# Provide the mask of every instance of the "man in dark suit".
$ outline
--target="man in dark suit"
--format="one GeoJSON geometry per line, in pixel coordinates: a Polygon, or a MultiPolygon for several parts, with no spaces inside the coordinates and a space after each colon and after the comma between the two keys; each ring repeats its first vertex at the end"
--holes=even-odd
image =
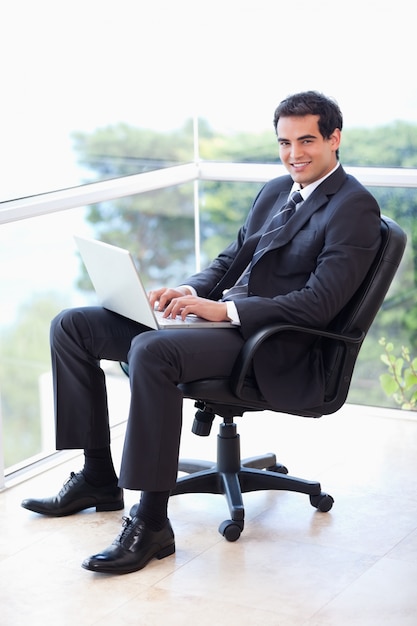
{"type": "MultiPolygon", "coordinates": [[[[151,303],[164,311],[165,316],[185,316],[192,313],[212,321],[231,320],[236,328],[154,331],[96,306],[63,311],[52,323],[51,342],[56,412],[57,449],[84,448],[84,470],[72,475],[56,497],[24,500],[22,506],[38,513],[55,516],[68,515],[95,505],[97,511],[123,509],[123,488],[143,491],[132,519],[125,517],[122,532],[108,548],[84,561],[83,567],[96,572],[127,573],[143,568],[151,558],[164,558],[175,551],[174,535],[167,514],[169,494],[176,482],[183,399],[177,384],[202,378],[229,375],[244,341],[260,327],[273,322],[293,322],[324,329],[359,287],[375,255],[380,241],[380,213],[376,201],[358,181],[345,173],[338,161],[343,118],[336,103],[317,92],[306,92],[287,97],[276,109],[274,119],[281,159],[290,174],[268,182],[260,191],[235,241],[204,270],[176,288],[161,288],[149,294],[151,303]],[[129,362],[131,400],[119,480],[112,464],[105,383],[100,359],[129,362]],[[290,193],[299,190],[293,202],[287,203],[290,193]]],[[[263,396],[275,407],[301,410],[322,403],[323,374],[320,356],[311,337],[296,341],[289,336],[267,341],[254,360],[254,375],[263,396]]]]}

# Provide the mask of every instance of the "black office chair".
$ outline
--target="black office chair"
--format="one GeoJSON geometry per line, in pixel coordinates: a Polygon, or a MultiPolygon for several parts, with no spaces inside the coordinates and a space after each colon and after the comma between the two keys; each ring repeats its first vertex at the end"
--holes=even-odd
{"type": "MultiPolygon", "coordinates": [[[[244,509],[242,493],[259,490],[287,490],[309,495],[311,505],[323,512],[330,511],[334,501],[332,497],[322,491],[320,483],[289,476],[286,467],[278,463],[273,453],[241,461],[239,436],[233,418],[249,411],[271,410],[279,412],[279,407],[272,407],[261,397],[255,382],[250,376],[252,359],[259,346],[272,335],[290,331],[308,333],[322,338],[321,345],[326,375],[325,397],[322,405],[290,414],[308,417],[318,417],[333,413],[343,406],[346,400],[356,360],[365,337],[386,295],[403,255],[406,243],[406,235],[392,219],[383,216],[381,220],[381,245],[372,266],[358,291],[333,321],[326,330],[301,327],[290,324],[277,324],[261,329],[246,341],[236,362],[231,377],[197,380],[180,386],[185,398],[194,399],[197,410],[192,429],[196,435],[209,436],[213,419],[217,415],[224,419],[219,428],[216,462],[180,460],[179,471],[189,474],[178,478],[171,495],[190,493],[202,493],[225,494],[231,517],[220,524],[219,531],[228,541],[237,541],[244,527],[244,509]]],[[[128,374],[127,364],[121,364],[124,371],[128,374]]]]}

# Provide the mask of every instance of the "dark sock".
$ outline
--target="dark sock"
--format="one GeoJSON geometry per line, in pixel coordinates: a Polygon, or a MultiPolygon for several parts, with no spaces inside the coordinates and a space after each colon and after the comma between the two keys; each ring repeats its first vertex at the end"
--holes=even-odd
{"type": "Polygon", "coordinates": [[[88,449],[84,450],[84,456],[85,458],[84,467],[82,471],[87,482],[93,486],[99,487],[117,483],[118,478],[115,472],[109,445],[109,447],[99,449],[88,449]]]}
{"type": "Polygon", "coordinates": [[[141,518],[144,523],[153,531],[158,531],[162,529],[168,518],[167,511],[170,492],[168,490],[163,492],[142,492],[142,494],[136,516],[141,518]]]}

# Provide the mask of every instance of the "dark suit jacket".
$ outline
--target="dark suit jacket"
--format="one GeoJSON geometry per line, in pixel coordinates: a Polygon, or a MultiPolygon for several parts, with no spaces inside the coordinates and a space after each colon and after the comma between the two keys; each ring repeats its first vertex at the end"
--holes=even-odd
{"type": "MultiPolygon", "coordinates": [[[[278,322],[294,323],[310,327],[325,328],[359,287],[378,249],[380,241],[380,212],[376,200],[355,178],[346,174],[341,166],[318,186],[254,265],[251,271],[248,288],[250,297],[236,300],[241,325],[240,330],[245,339],[261,327],[278,322]]],[[[266,399],[277,408],[292,410],[317,406],[322,402],[324,379],[320,353],[314,349],[314,340],[309,336],[297,337],[280,335],[280,339],[271,337],[258,352],[253,366],[258,385],[266,399]]],[[[243,227],[239,231],[236,241],[227,248],[202,272],[188,279],[187,283],[195,288],[199,296],[219,299],[223,289],[231,287],[251,259],[255,247],[268,220],[286,201],[293,182],[289,175],[269,181],[259,193],[243,227]]]]}

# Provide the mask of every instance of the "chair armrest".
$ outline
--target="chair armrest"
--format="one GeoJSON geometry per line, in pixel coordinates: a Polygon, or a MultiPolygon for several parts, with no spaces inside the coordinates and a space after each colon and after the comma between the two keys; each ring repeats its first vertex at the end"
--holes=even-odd
{"type": "Polygon", "coordinates": [[[360,344],[363,340],[365,336],[364,332],[358,331],[348,334],[344,334],[318,329],[283,323],[280,323],[267,326],[253,334],[244,344],[236,360],[231,376],[231,384],[233,391],[237,397],[242,398],[242,391],[245,380],[249,375],[250,370],[254,356],[259,347],[269,338],[274,335],[290,331],[313,335],[324,338],[330,339],[348,344],[360,344]]]}

